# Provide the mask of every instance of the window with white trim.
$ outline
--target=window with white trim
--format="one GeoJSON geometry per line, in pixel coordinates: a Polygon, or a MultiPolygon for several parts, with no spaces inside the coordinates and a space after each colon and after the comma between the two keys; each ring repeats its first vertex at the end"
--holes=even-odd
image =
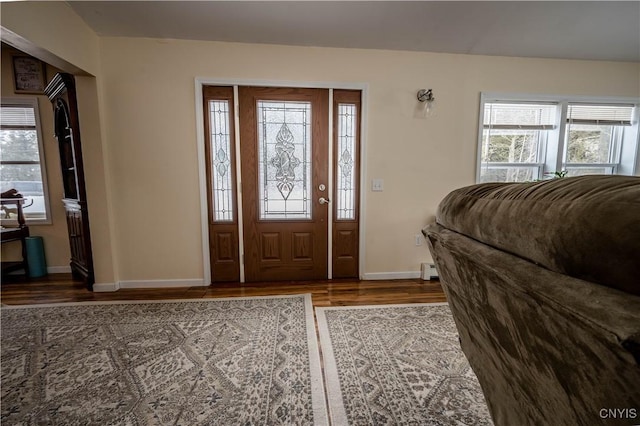
{"type": "MultiPolygon", "coordinates": [[[[45,176],[46,176],[38,107],[37,98],[8,99],[2,98],[0,109],[0,192],[4,192],[10,189],[15,189],[26,199],[23,208],[25,218],[28,223],[50,223],[49,204],[45,176]]],[[[16,212],[4,205],[1,213],[3,221],[16,221],[16,212]]]]}
{"type": "Polygon", "coordinates": [[[481,98],[477,182],[513,182],[532,181],[552,177],[557,173],[569,176],[589,174],[620,174],[631,175],[638,173],[636,163],[638,155],[638,106],[640,99],[582,98],[566,98],[501,95],[496,96],[483,94],[481,98]]]}
{"type": "Polygon", "coordinates": [[[548,138],[549,130],[553,129],[556,108],[556,104],[528,103],[504,103],[497,102],[484,104],[484,116],[481,149],[482,164],[480,181],[529,181],[538,177],[543,166],[543,149],[548,138]]]}
{"type": "Polygon", "coordinates": [[[633,105],[606,105],[571,103],[568,106],[565,140],[565,147],[563,155],[563,168],[570,175],[599,174],[616,174],[618,165],[620,161],[620,149],[624,140],[625,132],[629,130],[632,124],[633,105]]]}

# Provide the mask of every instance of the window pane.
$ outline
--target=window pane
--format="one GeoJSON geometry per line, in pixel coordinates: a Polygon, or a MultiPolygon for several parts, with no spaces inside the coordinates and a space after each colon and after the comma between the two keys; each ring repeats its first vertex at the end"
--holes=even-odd
{"type": "Polygon", "coordinates": [[[39,153],[37,135],[36,130],[10,130],[2,129],[0,132],[0,161],[39,161],[40,158],[39,153]]]}
{"type": "Polygon", "coordinates": [[[543,131],[533,130],[506,130],[484,129],[483,133],[482,162],[528,163],[538,163],[538,158],[540,134],[543,131]]]}
{"type": "Polygon", "coordinates": [[[481,170],[480,182],[523,182],[532,181],[538,178],[539,168],[537,167],[483,167],[481,170]]]}
{"type": "Polygon", "coordinates": [[[613,140],[614,130],[614,126],[600,125],[582,125],[568,124],[568,137],[566,162],[571,163],[612,163],[614,146],[613,140]]]}
{"type": "MultiPolygon", "coordinates": [[[[45,195],[43,184],[43,166],[41,162],[41,153],[36,124],[36,101],[21,103],[6,102],[3,100],[0,111],[0,192],[15,189],[27,199],[23,206],[26,219],[47,219],[45,195]]],[[[12,206],[4,206],[2,213],[4,219],[14,219],[13,215],[12,206]]]]}
{"type": "Polygon", "coordinates": [[[559,96],[555,99],[547,96],[539,99],[511,95],[483,94],[480,112],[480,125],[478,153],[478,181],[514,181],[543,179],[542,171],[546,170],[551,173],[566,170],[568,175],[589,174],[610,174],[615,173],[631,175],[636,172],[636,156],[639,142],[637,125],[638,103],[632,98],[607,99],[603,98],[567,97],[559,96]],[[525,175],[533,171],[532,177],[525,175]]]}
{"type": "Polygon", "coordinates": [[[356,180],[355,171],[356,151],[355,151],[357,114],[356,105],[352,104],[338,104],[338,145],[337,200],[336,205],[337,219],[347,220],[351,220],[355,219],[355,200],[356,180]]]}
{"type": "Polygon", "coordinates": [[[613,174],[613,167],[567,167],[567,176],[577,176],[599,174],[613,174]]]}
{"type": "Polygon", "coordinates": [[[257,101],[258,125],[259,191],[260,220],[302,219],[311,219],[311,102],[257,101]]]}
{"type": "MultiPolygon", "coordinates": [[[[6,165],[0,165],[0,192],[4,192],[10,189],[15,189],[27,199],[24,205],[24,212],[26,218],[33,219],[46,219],[46,213],[41,169],[39,164],[31,165],[6,165]]],[[[3,219],[10,213],[3,208],[3,219]]],[[[13,218],[10,214],[9,218],[13,218]]]]}
{"type": "Polygon", "coordinates": [[[233,221],[234,216],[233,205],[233,184],[234,180],[232,175],[231,156],[229,102],[225,100],[209,101],[210,124],[211,132],[210,138],[211,144],[212,166],[212,187],[213,195],[214,221],[218,222],[233,221]]]}

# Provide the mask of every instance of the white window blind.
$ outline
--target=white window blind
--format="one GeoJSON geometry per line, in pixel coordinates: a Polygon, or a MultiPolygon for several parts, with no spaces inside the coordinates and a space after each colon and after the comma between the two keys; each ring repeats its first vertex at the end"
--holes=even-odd
{"type": "Polygon", "coordinates": [[[557,105],[553,103],[485,103],[484,108],[484,116],[483,127],[486,129],[511,130],[519,129],[526,130],[549,130],[555,128],[557,105]]]}
{"type": "Polygon", "coordinates": [[[13,128],[18,127],[20,128],[24,127],[35,128],[36,125],[34,109],[32,108],[26,108],[23,106],[6,106],[2,105],[0,112],[0,125],[3,127],[9,127],[13,128]]]}
{"type": "Polygon", "coordinates": [[[567,122],[577,124],[630,126],[632,120],[634,105],[609,105],[569,104],[568,109],[567,122]]]}

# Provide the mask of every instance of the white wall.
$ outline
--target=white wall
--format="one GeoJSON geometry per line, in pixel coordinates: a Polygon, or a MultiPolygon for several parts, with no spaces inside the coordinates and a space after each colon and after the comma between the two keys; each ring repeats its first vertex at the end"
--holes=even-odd
{"type": "Polygon", "coordinates": [[[3,38],[7,38],[16,47],[55,66],[68,72],[81,72],[96,76],[99,72],[99,38],[71,8],[66,2],[58,1],[22,1],[20,2],[2,2],[1,7],[1,21],[3,33],[3,38]],[[73,67],[73,71],[65,67],[73,67]]]}
{"type": "MultiPolygon", "coordinates": [[[[14,92],[12,65],[12,55],[21,53],[20,51],[2,46],[1,93],[2,98],[37,98],[41,125],[41,132],[43,139],[43,153],[46,169],[46,178],[49,188],[51,224],[29,225],[31,236],[43,236],[43,241],[47,266],[56,270],[64,270],[69,268],[70,253],[64,208],[61,201],[63,190],[61,171],[59,165],[59,154],[57,142],[54,136],[53,110],[52,105],[46,95],[18,94],[14,92]]],[[[19,243],[2,245],[2,260],[19,260],[21,256],[21,247],[19,243]]],[[[46,70],[47,79],[49,82],[58,70],[50,66],[46,70]]]]}
{"type": "Polygon", "coordinates": [[[390,51],[293,47],[250,44],[123,38],[102,38],[101,57],[108,142],[106,146],[112,200],[114,255],[119,280],[202,279],[203,266],[197,155],[194,86],[194,78],[278,80],[306,82],[313,81],[367,83],[369,88],[368,111],[366,178],[362,188],[366,193],[366,246],[365,273],[418,271],[420,262],[431,259],[426,246],[415,247],[414,236],[433,216],[438,203],[451,189],[474,183],[475,173],[479,98],[481,91],[611,96],[640,96],[640,64],[493,57],[390,51]],[[426,119],[414,119],[415,95],[420,88],[433,88],[437,101],[433,115],[426,119]],[[370,192],[371,178],[384,178],[385,192],[370,192]]]}
{"type": "MultiPolygon", "coordinates": [[[[108,161],[103,148],[107,140],[108,130],[102,125],[104,121],[102,101],[104,90],[100,83],[100,39],[70,7],[66,2],[55,1],[51,2],[5,2],[1,4],[2,40],[27,53],[76,76],[76,83],[86,182],[89,206],[89,212],[96,283],[111,285],[116,281],[116,266],[112,257],[113,249],[112,245],[113,231],[111,223],[109,190],[108,161]]],[[[53,224],[56,234],[44,235],[48,262],[50,256],[55,255],[54,263],[58,263],[61,257],[66,256],[68,266],[69,239],[62,241],[58,231],[66,228],[65,217],[59,218],[54,211],[53,224]]],[[[47,153],[47,161],[52,209],[59,204],[60,192],[54,192],[56,187],[61,188],[58,159],[51,162],[47,153]]],[[[3,60],[1,65],[3,76],[11,71],[11,64],[3,60]]],[[[46,111],[47,106],[48,100],[44,95],[40,102],[41,112],[46,111]]]]}

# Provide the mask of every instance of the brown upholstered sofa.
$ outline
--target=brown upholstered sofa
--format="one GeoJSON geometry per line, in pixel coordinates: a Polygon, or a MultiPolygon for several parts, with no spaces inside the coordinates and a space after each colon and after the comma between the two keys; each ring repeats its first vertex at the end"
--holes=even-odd
{"type": "Polygon", "coordinates": [[[478,184],[453,191],[440,203],[434,224],[427,227],[425,233],[458,328],[462,347],[480,382],[496,426],[557,425],[640,424],[640,177],[604,176],[585,176],[538,182],[510,184],[478,184]]]}

